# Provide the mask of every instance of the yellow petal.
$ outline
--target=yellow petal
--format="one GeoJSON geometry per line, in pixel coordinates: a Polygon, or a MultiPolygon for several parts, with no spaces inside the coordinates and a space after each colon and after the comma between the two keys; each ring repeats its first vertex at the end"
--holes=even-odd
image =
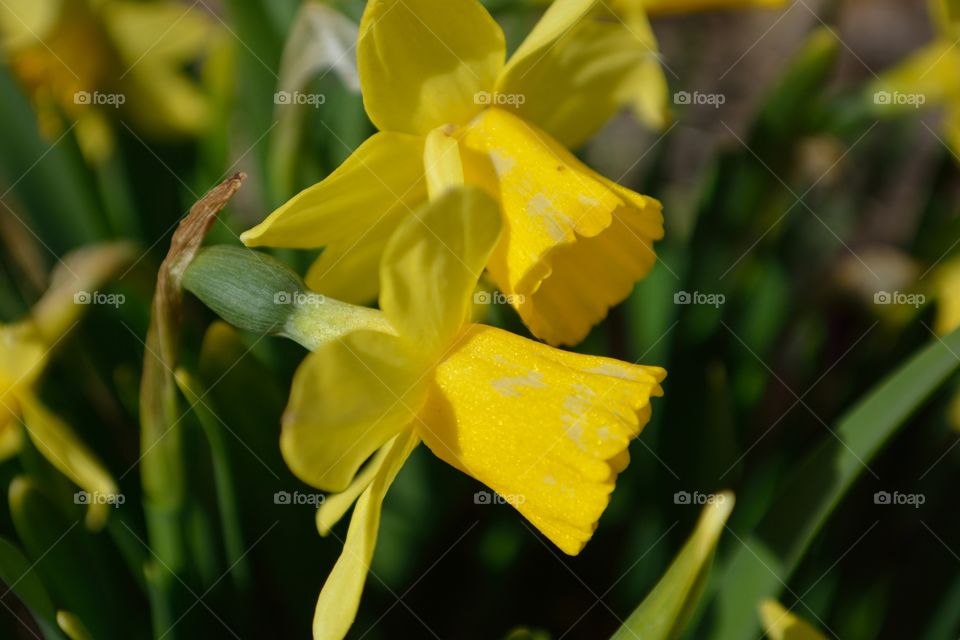
{"type": "Polygon", "coordinates": [[[916,110],[916,96],[922,96],[923,104],[929,106],[952,98],[960,99],[960,50],[952,40],[941,39],[933,42],[924,47],[893,68],[881,74],[880,79],[872,84],[871,91],[874,102],[879,110],[916,110]]]}
{"type": "Polygon", "coordinates": [[[495,202],[481,190],[473,187],[447,191],[439,198],[419,209],[402,224],[391,239],[384,255],[381,274],[382,290],[380,306],[401,336],[415,344],[417,349],[427,357],[435,356],[448,349],[451,341],[466,322],[472,307],[472,295],[478,280],[498,240],[501,227],[501,216],[495,202]]]}
{"type": "MultiPolygon", "coordinates": [[[[657,56],[657,43],[643,13],[630,21],[622,20],[605,7],[584,18],[582,11],[571,11],[570,3],[556,3],[548,10],[545,20],[555,11],[563,11],[561,4],[567,5],[565,14],[570,21],[566,29],[554,31],[556,38],[540,51],[511,62],[509,73],[503,76],[497,86],[499,104],[540,127],[565,146],[573,148],[580,146],[626,104],[639,100],[652,105],[658,101],[660,124],[664,121],[666,98],[665,83],[657,56]]],[[[578,8],[592,3],[574,3],[578,8]]]]}
{"type": "Polygon", "coordinates": [[[404,214],[427,197],[423,177],[423,138],[395,133],[378,133],[367,140],[335,171],[321,182],[303,191],[268,216],[266,220],[241,235],[242,241],[249,246],[271,246],[301,248],[317,248],[337,243],[349,247],[378,226],[382,222],[396,223],[396,216],[404,214]]]}
{"type": "Polygon", "coordinates": [[[374,480],[388,458],[392,443],[391,441],[381,447],[355,477],[345,491],[328,495],[317,510],[316,519],[317,529],[321,536],[327,536],[331,530],[342,518],[357,499],[374,480]]]}
{"type": "Polygon", "coordinates": [[[16,419],[16,415],[10,412],[7,407],[0,405],[0,462],[9,459],[18,453],[22,444],[22,428],[16,419]]]}
{"type": "Polygon", "coordinates": [[[937,269],[934,279],[934,288],[937,301],[937,313],[934,328],[939,335],[945,335],[960,327],[960,259],[952,259],[937,269]]]}
{"type": "Polygon", "coordinates": [[[58,340],[64,332],[68,331],[91,302],[94,293],[136,259],[138,253],[132,244],[122,242],[91,245],[67,254],[53,271],[48,289],[31,311],[31,318],[40,336],[50,345],[58,340]]]}
{"type": "Polygon", "coordinates": [[[8,51],[14,51],[21,47],[43,41],[55,26],[61,14],[62,0],[5,0],[0,6],[0,47],[8,51]]]}
{"type": "Polygon", "coordinates": [[[527,75],[538,65],[540,60],[554,48],[564,35],[573,30],[590,15],[598,5],[598,0],[554,0],[541,18],[508,61],[497,81],[498,89],[522,84],[522,78],[527,75]]]}
{"type": "Polygon", "coordinates": [[[536,336],[553,344],[576,344],[605,316],[609,308],[627,298],[637,280],[645,276],[656,259],[651,244],[664,233],[660,202],[633,192],[597,175],[541,130],[505,111],[493,108],[487,110],[463,132],[463,154],[466,183],[480,185],[499,200],[504,217],[504,237],[488,264],[492,279],[510,298],[528,327],[536,336]]]}
{"type": "Polygon", "coordinates": [[[83,444],[63,421],[49,411],[31,393],[21,393],[18,397],[28,435],[40,453],[55,467],[77,485],[89,493],[91,497],[86,518],[87,527],[94,530],[102,528],[106,521],[111,505],[108,501],[117,495],[117,486],[110,474],[96,456],[83,444]]]}
{"type": "Polygon", "coordinates": [[[502,31],[483,6],[476,0],[369,0],[361,22],[357,56],[365,108],[372,121],[380,130],[422,134],[448,123],[464,123],[479,111],[483,105],[477,94],[491,91],[505,58],[505,44],[502,31]]]}
{"type": "Polygon", "coordinates": [[[391,211],[374,221],[365,229],[359,229],[348,237],[328,245],[310,267],[305,277],[306,284],[313,290],[335,299],[354,304],[365,304],[375,301],[380,290],[380,263],[388,241],[402,221],[410,215],[410,211],[402,207],[396,207],[391,211]]]}
{"type": "Polygon", "coordinates": [[[759,611],[765,633],[772,640],[825,640],[825,636],[809,624],[784,608],[779,602],[768,598],[760,604],[759,611]]]}
{"type": "Polygon", "coordinates": [[[326,491],[339,492],[346,489],[362,464],[382,445],[409,426],[425,395],[424,383],[418,382],[423,371],[410,365],[414,360],[394,336],[368,331],[358,331],[336,341],[325,343],[307,357],[294,376],[289,404],[284,415],[280,443],[283,456],[290,469],[306,483],[326,491]]]}
{"type": "Polygon", "coordinates": [[[387,490],[410,453],[419,441],[411,431],[394,437],[372,483],[364,490],[355,507],[341,555],[327,579],[319,596],[313,622],[313,640],[340,640],[345,637],[355,618],[363,588],[373,555],[379,526],[381,506],[387,490]]]}
{"type": "Polygon", "coordinates": [[[448,189],[463,185],[464,181],[463,167],[457,139],[448,134],[444,127],[431,130],[426,139],[424,157],[424,166],[430,199],[435,199],[448,189]]]}
{"type": "Polygon", "coordinates": [[[32,324],[24,322],[13,325],[0,325],[0,402],[14,408],[16,407],[16,397],[19,390],[31,387],[43,371],[48,358],[48,349],[32,324]]]}
{"type": "Polygon", "coordinates": [[[663,394],[658,382],[665,376],[664,370],[561,351],[492,327],[472,325],[464,334],[458,347],[436,369],[434,386],[414,428],[435,455],[491,487],[566,553],[577,554],[590,538],[613,490],[617,474],[625,467],[628,443],[640,433],[651,414],[650,397],[663,394]]]}
{"type": "Polygon", "coordinates": [[[641,9],[624,12],[623,17],[625,28],[634,38],[633,46],[646,54],[644,58],[636,67],[621,89],[624,101],[631,107],[637,119],[650,128],[657,130],[664,128],[671,118],[669,106],[669,86],[660,59],[658,42],[647,17],[646,12],[641,9]]]}

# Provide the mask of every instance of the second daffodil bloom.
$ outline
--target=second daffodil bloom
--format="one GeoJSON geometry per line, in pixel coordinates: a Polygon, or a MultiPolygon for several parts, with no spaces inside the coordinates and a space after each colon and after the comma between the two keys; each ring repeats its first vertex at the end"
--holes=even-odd
{"type": "MultiPolygon", "coordinates": [[[[330,176],[295,197],[241,237],[248,246],[326,247],[306,278],[309,285],[322,293],[350,301],[368,301],[377,295],[380,254],[402,219],[411,217],[412,208],[448,184],[465,183],[481,187],[499,202],[505,230],[486,268],[534,334],[552,344],[574,344],[582,340],[651,268],[656,258],[651,244],[664,234],[660,203],[610,181],[584,165],[565,147],[600,126],[608,116],[607,102],[614,99],[591,86],[579,86],[575,77],[557,75],[550,52],[565,35],[592,16],[599,0],[557,0],[507,63],[503,31],[477,0],[369,0],[361,21],[358,45],[358,64],[365,109],[379,130],[330,176]]],[[[605,49],[577,61],[580,69],[606,64],[611,53],[605,49]]]]}
{"type": "Polygon", "coordinates": [[[99,529],[105,524],[110,508],[110,498],[117,494],[117,485],[97,457],[80,441],[67,424],[45,407],[36,395],[39,379],[53,349],[77,321],[78,314],[84,309],[84,295],[94,289],[120,266],[130,261],[130,248],[125,245],[104,245],[85,249],[66,257],[62,265],[54,273],[50,289],[33,308],[29,317],[13,324],[0,325],[0,461],[18,453],[25,432],[39,452],[57,469],[93,497],[89,502],[86,523],[90,529],[99,529]]]}
{"type": "Polygon", "coordinates": [[[960,11],[955,0],[930,0],[929,7],[936,31],[934,40],[892,69],[883,73],[871,86],[871,98],[879,111],[903,111],[926,107],[943,106],[944,110],[943,140],[956,157],[960,158],[960,48],[956,45],[960,35],[960,11]]]}
{"type": "MultiPolygon", "coordinates": [[[[502,223],[496,203],[480,190],[467,188],[447,192],[405,220],[385,246],[379,311],[324,298],[312,303],[310,295],[295,291],[291,298],[296,304],[280,332],[313,349],[296,373],[282,428],[281,451],[292,471],[310,485],[332,493],[317,511],[318,528],[325,535],[356,501],[343,551],[320,594],[314,621],[314,638],[342,638],[352,624],[373,553],[384,495],[413,448],[422,440],[435,455],[495,490],[565,553],[578,554],[592,535],[619,475],[629,463],[628,445],[651,417],[650,397],[661,395],[662,369],[562,351],[492,327],[467,321],[477,280],[497,245],[502,223]]],[[[267,257],[229,264],[236,250],[202,252],[186,272],[184,286],[232,321],[257,304],[237,299],[226,301],[240,286],[261,292],[253,298],[273,295],[256,286],[267,257]]]]}
{"type": "Polygon", "coordinates": [[[163,1],[146,3],[130,0],[3,0],[0,4],[0,49],[33,103],[42,133],[54,138],[64,130],[61,113],[76,123],[77,138],[86,155],[96,161],[108,155],[112,145],[110,114],[123,113],[139,130],[152,135],[174,136],[196,134],[205,124],[208,107],[204,96],[182,67],[198,59],[210,38],[211,24],[201,8],[178,2],[163,1]]]}

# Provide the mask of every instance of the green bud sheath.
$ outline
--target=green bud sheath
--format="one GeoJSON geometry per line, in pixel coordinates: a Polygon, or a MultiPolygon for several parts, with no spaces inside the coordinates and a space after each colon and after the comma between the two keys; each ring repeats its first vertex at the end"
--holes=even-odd
{"type": "Polygon", "coordinates": [[[229,323],[241,329],[264,335],[268,334],[285,336],[312,350],[328,340],[335,339],[352,331],[364,329],[392,333],[396,333],[381,312],[345,303],[310,291],[295,272],[271,256],[239,247],[216,245],[199,252],[184,274],[183,286],[229,323]]]}

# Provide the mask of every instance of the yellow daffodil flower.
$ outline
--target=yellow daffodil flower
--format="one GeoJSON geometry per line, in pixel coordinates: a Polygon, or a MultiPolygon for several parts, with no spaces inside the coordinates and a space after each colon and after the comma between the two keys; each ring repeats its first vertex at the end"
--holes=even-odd
{"type": "Polygon", "coordinates": [[[353,620],[374,547],[380,511],[385,492],[412,449],[422,440],[436,456],[494,489],[567,554],[577,554],[590,539],[618,476],[629,460],[627,446],[650,417],[650,396],[661,394],[662,369],[560,351],[495,328],[468,322],[471,298],[479,275],[496,245],[501,224],[496,204],[480,192],[454,191],[444,195],[403,223],[386,247],[382,272],[381,309],[392,331],[356,331],[318,347],[297,372],[283,426],[281,448],[288,465],[301,479],[318,488],[338,492],[318,510],[318,528],[326,533],[356,499],[344,549],[319,598],[314,627],[315,638],[343,637],[353,620]]]}
{"type": "MultiPolygon", "coordinates": [[[[476,282],[498,245],[502,225],[497,203],[479,189],[469,187],[447,191],[403,221],[385,246],[381,272],[380,311],[298,291],[283,302],[296,305],[280,332],[312,350],[295,375],[281,433],[281,452],[292,471],[306,483],[331,493],[317,512],[318,529],[325,535],[356,501],[343,551],[320,594],[314,622],[314,638],[343,638],[353,621],[373,553],[384,495],[410,452],[422,440],[436,456],[485,484],[507,501],[565,553],[577,555],[592,536],[618,477],[629,462],[628,446],[651,417],[650,397],[661,395],[662,369],[562,351],[499,329],[469,322],[476,282]]],[[[185,274],[184,286],[228,319],[248,328],[273,326],[275,307],[254,302],[278,285],[260,286],[261,259],[233,267],[213,250],[200,254],[185,274]],[[216,301],[232,295],[240,272],[252,294],[230,304],[216,301]],[[250,324],[237,317],[265,307],[267,316],[250,324]]],[[[226,248],[225,258],[238,250],[226,248]]]]}
{"type": "Polygon", "coordinates": [[[51,351],[76,322],[79,314],[86,306],[76,303],[130,258],[130,248],[124,245],[107,245],[83,250],[65,258],[64,263],[55,273],[50,288],[33,309],[29,317],[14,324],[0,325],[0,461],[19,452],[24,430],[36,448],[51,464],[90,495],[86,523],[90,529],[99,529],[105,523],[110,507],[110,498],[117,494],[117,485],[95,455],[77,438],[68,425],[44,406],[37,396],[38,383],[51,351]]]}
{"type": "Polygon", "coordinates": [[[174,2],[140,2],[129,0],[4,0],[0,5],[0,49],[33,102],[42,132],[53,138],[63,130],[60,112],[76,123],[77,138],[88,157],[99,160],[109,153],[113,141],[108,120],[119,110],[146,134],[170,136],[198,133],[207,118],[207,102],[182,68],[199,56],[211,34],[211,23],[197,6],[174,2]]]}
{"type": "Polygon", "coordinates": [[[807,622],[786,609],[778,602],[768,598],[760,604],[759,611],[765,633],[771,640],[826,640],[825,636],[807,622]]]}
{"type": "Polygon", "coordinates": [[[591,75],[591,64],[605,66],[609,50],[558,67],[552,51],[564,35],[594,15],[598,0],[557,0],[506,64],[503,31],[477,0],[369,0],[361,22],[358,43],[358,67],[366,111],[380,132],[368,139],[335,173],[292,199],[241,237],[248,246],[327,247],[306,277],[310,287],[340,299],[359,302],[374,299],[378,289],[378,267],[383,250],[401,220],[411,217],[412,208],[449,185],[461,182],[482,187],[500,203],[505,231],[487,266],[489,274],[534,334],[552,344],[576,344],[605,316],[609,308],[625,298],[656,261],[651,244],[663,235],[660,203],[599,176],[566,150],[604,123],[612,97],[578,84],[576,76],[555,74],[556,69],[580,69],[591,75]]]}
{"type": "Polygon", "coordinates": [[[960,11],[953,0],[931,0],[931,11],[937,34],[933,41],[890,70],[882,74],[879,80],[871,84],[871,98],[880,112],[901,112],[926,107],[940,106],[944,108],[943,140],[956,157],[960,157],[960,48],[956,45],[960,35],[960,11]]]}

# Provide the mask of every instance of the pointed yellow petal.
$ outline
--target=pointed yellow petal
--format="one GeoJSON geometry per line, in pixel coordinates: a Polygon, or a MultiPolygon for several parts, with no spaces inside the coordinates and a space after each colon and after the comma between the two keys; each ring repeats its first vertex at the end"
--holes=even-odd
{"type": "Polygon", "coordinates": [[[327,536],[331,530],[342,518],[357,499],[376,477],[387,460],[391,445],[391,441],[380,448],[358,474],[354,478],[345,491],[328,495],[317,511],[316,518],[317,529],[321,536],[327,536]]]}
{"type": "Polygon", "coordinates": [[[14,413],[10,412],[7,407],[0,405],[0,462],[8,459],[18,453],[22,444],[22,429],[14,413]]]}
{"type": "Polygon", "coordinates": [[[414,360],[394,336],[368,331],[358,331],[336,341],[324,344],[308,356],[295,374],[289,404],[284,414],[280,445],[284,459],[293,472],[306,483],[325,491],[340,492],[346,489],[362,464],[381,446],[408,426],[422,402],[425,394],[424,383],[418,383],[423,371],[410,365],[414,360]]]}
{"type": "Polygon", "coordinates": [[[31,311],[31,317],[40,336],[49,344],[56,342],[77,320],[90,302],[93,294],[135,260],[138,253],[132,244],[122,242],[91,245],[67,254],[53,271],[48,289],[31,311]]]}
{"type": "Polygon", "coordinates": [[[17,397],[23,412],[25,426],[30,439],[45,458],[72,481],[91,495],[86,521],[88,528],[95,530],[102,528],[106,521],[111,505],[108,500],[116,496],[118,489],[112,477],[97,458],[76,436],[64,422],[45,408],[32,394],[22,393],[17,397]]]}
{"type": "Polygon", "coordinates": [[[380,130],[422,134],[448,123],[465,123],[483,107],[478,94],[491,91],[506,56],[503,32],[483,6],[476,0],[369,0],[361,22],[357,56],[365,108],[372,121],[380,130]]]}
{"type": "Polygon", "coordinates": [[[759,612],[766,635],[772,640],[826,640],[826,637],[809,624],[784,608],[779,602],[768,598],[760,604],[759,612]]]}
{"type": "Polygon", "coordinates": [[[248,246],[271,246],[301,248],[317,248],[335,243],[351,244],[381,220],[386,220],[406,211],[427,197],[423,177],[423,138],[394,133],[378,133],[367,140],[335,171],[323,181],[303,191],[268,216],[266,220],[241,235],[241,240],[248,246]]]}
{"type": "Polygon", "coordinates": [[[664,370],[561,351],[495,328],[473,325],[465,332],[457,348],[435,370],[435,384],[414,428],[435,455],[494,489],[566,553],[576,555],[589,540],[607,504],[617,476],[626,464],[626,450],[631,439],[637,436],[650,417],[650,397],[662,395],[659,382],[665,375],[664,370]]]}
{"type": "Polygon", "coordinates": [[[576,344],[605,316],[609,308],[627,297],[637,280],[646,275],[656,259],[651,244],[664,233],[660,202],[633,192],[599,176],[538,128],[501,109],[487,109],[463,134],[464,171],[468,184],[480,185],[500,201],[505,227],[503,239],[488,264],[492,279],[511,299],[524,321],[536,336],[553,344],[576,344]]]}
{"type": "Polygon", "coordinates": [[[424,164],[429,196],[433,200],[448,189],[464,185],[464,176],[458,141],[447,133],[444,128],[438,128],[431,131],[427,136],[425,146],[424,164]]]}
{"type": "Polygon", "coordinates": [[[558,43],[564,36],[573,30],[590,15],[599,4],[598,0],[554,0],[533,29],[507,62],[497,82],[498,89],[522,85],[522,81],[558,43]]]}
{"type": "Polygon", "coordinates": [[[500,234],[501,216],[496,204],[487,194],[475,187],[447,191],[437,199],[421,208],[404,222],[391,239],[384,255],[381,274],[382,290],[380,305],[401,336],[412,342],[427,357],[435,356],[447,349],[451,341],[467,320],[472,304],[472,294],[500,234]]]}
{"type": "Polygon", "coordinates": [[[960,50],[952,40],[940,39],[927,45],[891,69],[881,74],[880,79],[872,84],[873,99],[879,110],[913,110],[917,107],[915,96],[922,96],[923,104],[928,106],[941,103],[952,98],[960,99],[960,50]]]}
{"type": "Polygon", "coordinates": [[[384,460],[371,484],[364,491],[355,507],[341,555],[327,579],[319,596],[313,622],[313,640],[340,640],[345,637],[355,618],[366,577],[372,559],[379,527],[381,506],[387,490],[410,453],[419,441],[411,431],[396,436],[389,446],[384,460]]]}
{"type": "Polygon", "coordinates": [[[7,405],[16,408],[16,398],[18,390],[30,388],[42,372],[47,362],[47,348],[31,323],[19,323],[14,325],[0,325],[0,402],[0,406],[7,405]]]}
{"type": "Polygon", "coordinates": [[[391,211],[374,221],[364,229],[359,229],[348,237],[328,245],[310,267],[305,277],[305,281],[309,288],[334,299],[354,304],[367,304],[375,301],[380,290],[380,264],[388,241],[402,221],[412,213],[404,207],[396,207],[391,211]]]}
{"type": "MultiPolygon", "coordinates": [[[[567,2],[565,29],[554,29],[555,38],[544,48],[521,59],[511,59],[509,72],[502,77],[497,88],[502,95],[503,107],[536,124],[565,146],[572,148],[579,147],[627,103],[638,101],[658,107],[660,124],[664,121],[667,90],[658,59],[656,40],[642,11],[630,20],[616,16],[605,5],[585,17],[582,10],[574,11],[567,2]]],[[[545,16],[546,23],[552,12],[563,11],[562,3],[554,3],[545,16]]],[[[592,3],[577,2],[578,7],[592,3]]]]}
{"type": "Polygon", "coordinates": [[[936,331],[939,335],[945,335],[960,326],[960,259],[952,259],[937,269],[934,278],[934,288],[937,301],[937,310],[936,321],[934,326],[936,331]]]}

